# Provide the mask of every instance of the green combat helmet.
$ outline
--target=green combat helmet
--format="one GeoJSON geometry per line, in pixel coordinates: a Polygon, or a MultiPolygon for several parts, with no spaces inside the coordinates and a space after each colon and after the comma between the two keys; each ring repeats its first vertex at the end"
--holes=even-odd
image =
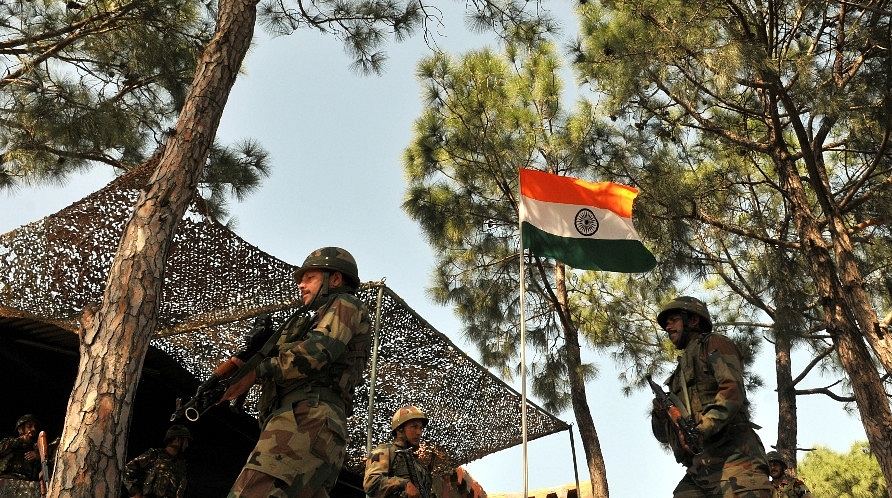
{"type": "Polygon", "coordinates": [[[357,264],[352,255],[344,249],[336,247],[323,247],[312,252],[307,257],[299,269],[294,272],[294,279],[299,283],[303,274],[310,270],[330,270],[340,272],[345,278],[349,285],[355,289],[359,287],[360,283],[357,264]]]}
{"type": "Polygon", "coordinates": [[[706,305],[698,299],[690,296],[680,296],[675,298],[665,305],[657,316],[657,320],[661,328],[665,329],[668,316],[671,312],[683,311],[697,315],[701,318],[700,330],[705,334],[712,331],[712,324],[709,312],[706,305]]]}
{"type": "Polygon", "coordinates": [[[177,424],[170,427],[167,431],[164,438],[164,443],[167,444],[171,442],[178,437],[183,439],[187,439],[191,441],[193,439],[190,432],[186,427],[182,425],[177,424]]]}
{"type": "Polygon", "coordinates": [[[417,407],[409,405],[399,409],[393,414],[391,425],[392,433],[395,433],[399,427],[411,420],[418,419],[422,421],[424,427],[426,427],[428,423],[428,417],[417,407]]]}
{"type": "Polygon", "coordinates": [[[17,432],[20,427],[29,422],[33,422],[39,426],[39,421],[34,415],[30,414],[25,414],[18,419],[16,423],[15,429],[17,432]]]}
{"type": "Polygon", "coordinates": [[[778,451],[771,451],[767,453],[767,459],[769,463],[775,461],[780,463],[786,468],[790,467],[789,466],[786,461],[783,457],[778,451]]]}

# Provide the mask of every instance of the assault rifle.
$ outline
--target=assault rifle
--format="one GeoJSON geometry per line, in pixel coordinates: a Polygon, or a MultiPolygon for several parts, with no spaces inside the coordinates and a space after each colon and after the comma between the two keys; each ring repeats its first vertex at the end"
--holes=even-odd
{"type": "Polygon", "coordinates": [[[415,459],[414,455],[410,449],[399,449],[394,452],[397,456],[401,456],[405,459],[410,482],[417,488],[422,498],[433,498],[430,490],[428,486],[422,484],[419,478],[415,464],[415,459]]]}
{"type": "Polygon", "coordinates": [[[41,464],[40,483],[41,496],[46,497],[48,492],[50,475],[48,463],[48,459],[49,447],[46,434],[44,431],[40,431],[37,440],[37,447],[41,464]]]}
{"type": "MultiPolygon", "coordinates": [[[[253,326],[245,336],[244,348],[238,352],[234,356],[243,362],[242,368],[230,359],[220,364],[208,378],[197,388],[196,392],[186,403],[182,403],[182,398],[177,398],[176,407],[170,419],[171,422],[183,416],[190,421],[195,421],[221,400],[231,382],[241,377],[243,371],[249,368],[255,368],[256,364],[249,364],[249,360],[261,350],[274,334],[270,315],[264,314],[256,317],[253,326]]],[[[234,400],[230,404],[233,409],[240,409],[246,398],[247,393],[234,400]]]]}
{"type": "Polygon", "coordinates": [[[695,455],[701,454],[703,450],[702,441],[702,434],[700,430],[690,418],[682,414],[681,410],[667,393],[658,384],[654,382],[651,376],[647,374],[646,378],[655,396],[656,401],[660,408],[665,412],[672,423],[680,433],[683,444],[695,455]]]}

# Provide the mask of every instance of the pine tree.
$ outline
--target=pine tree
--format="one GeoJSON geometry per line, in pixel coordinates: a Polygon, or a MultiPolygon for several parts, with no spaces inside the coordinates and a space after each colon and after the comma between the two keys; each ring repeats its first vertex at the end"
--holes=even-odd
{"type": "Polygon", "coordinates": [[[800,2],[665,2],[590,2],[581,7],[583,33],[576,57],[582,78],[600,92],[630,155],[627,166],[642,188],[639,231],[667,250],[662,261],[697,276],[714,275],[740,295],[756,296],[745,305],[764,311],[775,319],[776,333],[804,337],[821,329],[847,374],[869,441],[887,479],[892,475],[892,449],[887,436],[892,426],[888,397],[872,358],[876,358],[887,374],[892,371],[892,337],[880,327],[876,309],[890,302],[884,275],[890,247],[889,112],[891,98],[889,11],[869,6],[800,2]]]}

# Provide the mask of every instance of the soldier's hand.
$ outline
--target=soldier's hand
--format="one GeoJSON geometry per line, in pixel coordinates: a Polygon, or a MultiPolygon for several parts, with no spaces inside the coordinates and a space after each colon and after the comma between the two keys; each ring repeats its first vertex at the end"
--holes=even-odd
{"type": "Polygon", "coordinates": [[[34,461],[39,459],[39,453],[35,450],[30,451],[26,452],[24,456],[26,460],[30,461],[34,461]]]}
{"type": "MultiPolygon", "coordinates": [[[[235,383],[229,386],[218,403],[234,400],[249,390],[256,381],[256,370],[250,371],[235,383]]],[[[238,368],[245,364],[243,361],[233,356],[229,361],[237,365],[238,368]]]]}
{"type": "Polygon", "coordinates": [[[419,491],[417,487],[411,482],[407,482],[406,486],[406,490],[405,490],[407,498],[420,498],[421,496],[419,491]]]}

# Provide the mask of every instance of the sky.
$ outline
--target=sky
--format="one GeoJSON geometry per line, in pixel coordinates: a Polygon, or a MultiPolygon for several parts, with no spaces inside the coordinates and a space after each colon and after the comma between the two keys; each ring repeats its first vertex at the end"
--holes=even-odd
{"type": "MultiPolygon", "coordinates": [[[[421,37],[385,46],[390,59],[383,76],[361,76],[349,69],[350,61],[338,39],[307,32],[270,40],[260,30],[228,102],[217,137],[224,142],[254,138],[271,154],[272,174],[256,192],[242,202],[231,203],[231,214],[238,222],[234,231],[248,242],[291,265],[299,265],[310,251],[323,246],[341,246],[355,255],[362,281],[382,280],[424,318],[474,358],[480,357],[461,335],[461,324],[450,309],[431,302],[426,293],[436,258],[420,229],[400,208],[406,185],[401,168],[401,155],[411,138],[413,121],[421,114],[421,89],[414,75],[418,59],[431,53],[421,37]]],[[[587,394],[606,464],[610,493],[614,497],[668,496],[685,471],[651,436],[648,414],[653,396],[644,390],[624,397],[617,379],[619,368],[608,355],[590,351],[585,358],[598,363],[599,377],[588,385],[587,394]]],[[[0,191],[0,234],[53,213],[107,184],[113,172],[102,167],[72,178],[63,186],[0,191]]],[[[847,415],[840,404],[825,397],[807,396],[799,398],[799,447],[822,446],[845,453],[854,441],[867,439],[857,415],[847,415]]],[[[570,436],[564,432],[528,442],[528,490],[558,486],[575,481],[570,436]]],[[[524,491],[522,451],[519,445],[472,462],[465,467],[488,493],[524,491]]],[[[767,342],[753,369],[766,379],[766,387],[749,394],[765,448],[775,443],[778,428],[773,359],[767,342]]],[[[490,40],[465,30],[457,2],[437,40],[441,48],[454,52],[480,48],[490,40]]],[[[588,480],[582,444],[574,427],[579,480],[588,480]]],[[[800,387],[821,387],[830,382],[810,376],[800,387]]],[[[794,375],[807,361],[801,353],[794,356],[794,375]]],[[[571,409],[555,415],[574,425],[571,409]]],[[[572,34],[573,26],[567,25],[564,34],[572,34]]],[[[517,379],[512,383],[519,392],[517,379]]]]}

